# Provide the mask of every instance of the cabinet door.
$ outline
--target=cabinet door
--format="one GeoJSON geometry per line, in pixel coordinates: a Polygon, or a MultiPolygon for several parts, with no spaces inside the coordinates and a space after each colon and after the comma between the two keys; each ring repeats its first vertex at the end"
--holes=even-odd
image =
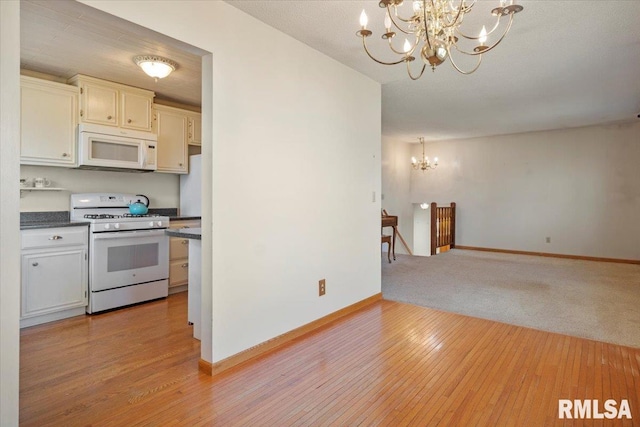
{"type": "Polygon", "coordinates": [[[175,260],[170,262],[169,273],[169,287],[173,287],[183,285],[188,283],[188,259],[183,259],[181,260],[175,260]]]}
{"type": "Polygon", "coordinates": [[[85,248],[76,248],[72,247],[64,250],[34,251],[22,253],[22,304],[21,317],[25,318],[87,305],[87,252],[85,248]]]}
{"type": "Polygon", "coordinates": [[[201,138],[202,131],[201,120],[201,114],[191,115],[189,117],[188,142],[191,145],[201,145],[202,136],[201,138]]]}
{"type": "Polygon", "coordinates": [[[114,126],[118,126],[118,91],[117,87],[97,84],[93,82],[84,82],[81,86],[81,121],[89,123],[93,123],[114,126]]]}
{"type": "Polygon", "coordinates": [[[76,163],[76,135],[78,92],[76,87],[25,77],[21,78],[21,164],[74,167],[76,163]]]}
{"type": "Polygon", "coordinates": [[[189,239],[182,238],[178,237],[170,237],[170,260],[183,259],[187,259],[188,257],[189,239]]]}
{"type": "Polygon", "coordinates": [[[151,120],[152,98],[147,96],[121,91],[121,119],[120,126],[124,128],[147,131],[151,131],[151,120]]]}
{"type": "Polygon", "coordinates": [[[187,132],[187,116],[177,111],[156,109],[154,118],[155,130],[158,136],[157,151],[157,172],[188,173],[188,168],[187,161],[188,155],[187,132]]]}

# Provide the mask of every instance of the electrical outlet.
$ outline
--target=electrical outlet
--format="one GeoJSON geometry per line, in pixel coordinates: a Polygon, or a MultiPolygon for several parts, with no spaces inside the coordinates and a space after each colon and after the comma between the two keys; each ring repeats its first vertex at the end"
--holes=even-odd
{"type": "Polygon", "coordinates": [[[318,284],[319,286],[319,296],[321,296],[325,295],[326,291],[326,283],[325,279],[321,279],[318,284]]]}
{"type": "Polygon", "coordinates": [[[550,243],[551,239],[550,237],[546,237],[546,243],[550,243]]]}

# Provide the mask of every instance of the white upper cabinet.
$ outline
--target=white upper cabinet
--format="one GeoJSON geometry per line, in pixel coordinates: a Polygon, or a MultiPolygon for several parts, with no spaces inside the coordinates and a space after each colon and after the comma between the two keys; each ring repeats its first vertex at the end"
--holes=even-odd
{"type": "Polygon", "coordinates": [[[72,167],[76,167],[76,129],[78,113],[78,88],[67,85],[30,77],[21,76],[21,164],[72,167]]]}
{"type": "Polygon", "coordinates": [[[188,144],[193,145],[201,145],[202,136],[201,113],[188,112],[188,144]]]}
{"type": "Polygon", "coordinates": [[[154,132],[158,135],[157,152],[157,172],[179,173],[184,174],[188,173],[188,117],[185,110],[155,104],[154,109],[154,132]]]}
{"type": "Polygon", "coordinates": [[[120,96],[121,104],[121,121],[120,126],[124,128],[147,131],[151,131],[152,127],[151,119],[153,96],[149,96],[145,94],[136,93],[129,91],[122,91],[120,96]]]}
{"type": "Polygon", "coordinates": [[[81,93],[80,102],[81,106],[80,121],[84,122],[117,126],[118,110],[118,90],[113,87],[91,82],[87,82],[80,86],[81,93]]]}
{"type": "Polygon", "coordinates": [[[130,129],[146,131],[152,131],[151,114],[154,92],[81,75],[77,75],[68,80],[70,84],[80,87],[80,123],[91,123],[114,126],[130,129]]]}

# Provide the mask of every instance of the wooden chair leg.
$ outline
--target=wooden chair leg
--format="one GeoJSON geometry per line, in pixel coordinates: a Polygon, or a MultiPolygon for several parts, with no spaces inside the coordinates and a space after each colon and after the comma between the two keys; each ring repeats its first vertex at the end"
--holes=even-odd
{"type": "MultiPolygon", "coordinates": [[[[388,245],[388,253],[387,251],[388,258],[388,262],[391,263],[391,253],[392,249],[391,236],[382,235],[381,242],[382,244],[387,243],[388,245]]],[[[395,260],[395,256],[394,254],[394,258],[395,260]]]]}

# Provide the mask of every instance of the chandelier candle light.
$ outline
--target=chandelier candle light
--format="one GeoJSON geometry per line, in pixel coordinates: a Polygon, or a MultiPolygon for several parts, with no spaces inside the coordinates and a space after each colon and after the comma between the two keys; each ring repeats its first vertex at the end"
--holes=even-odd
{"type": "Polygon", "coordinates": [[[436,156],[433,163],[430,162],[429,158],[425,156],[424,141],[424,137],[419,137],[419,140],[422,146],[422,157],[420,161],[419,161],[414,157],[411,158],[411,162],[413,169],[418,170],[422,170],[423,172],[429,169],[435,169],[438,165],[438,159],[436,156]]]}
{"type": "Polygon", "coordinates": [[[386,9],[384,24],[386,31],[381,37],[388,41],[390,50],[401,58],[396,61],[387,62],[376,59],[370,52],[366,44],[366,38],[372,35],[372,31],[366,29],[368,21],[365,11],[363,9],[360,19],[361,28],[356,34],[362,38],[364,50],[371,59],[383,65],[395,65],[405,62],[410,79],[416,80],[420,78],[429,64],[435,72],[435,67],[441,64],[448,58],[455,69],[462,74],[470,74],[477,70],[482,60],[482,54],[491,50],[499,44],[510,30],[515,14],[523,10],[521,5],[514,4],[514,0],[498,0],[498,6],[492,9],[491,14],[497,19],[489,32],[484,25],[478,35],[474,36],[464,33],[460,28],[466,15],[471,11],[477,0],[473,0],[468,3],[463,0],[413,0],[412,15],[408,17],[401,17],[398,8],[403,5],[404,0],[380,0],[379,6],[386,9]],[[465,71],[453,61],[452,50],[478,59],[474,67],[465,71]],[[416,59],[413,55],[417,50],[424,63],[418,75],[413,76],[409,63],[416,59]],[[397,49],[392,42],[397,33],[391,29],[397,30],[407,35],[402,50],[397,49]],[[488,39],[493,33],[501,35],[494,43],[486,45],[488,39]],[[465,50],[459,40],[468,40],[473,49],[465,50]],[[505,27],[500,23],[507,17],[505,27]]]}

